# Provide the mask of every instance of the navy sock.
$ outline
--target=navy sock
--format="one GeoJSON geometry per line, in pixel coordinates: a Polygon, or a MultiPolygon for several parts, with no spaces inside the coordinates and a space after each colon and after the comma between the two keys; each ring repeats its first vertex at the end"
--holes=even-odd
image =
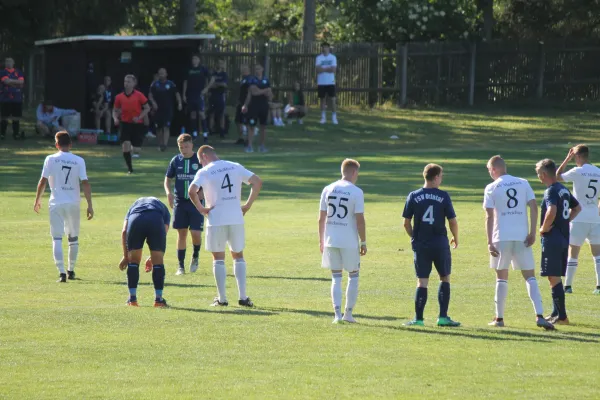
{"type": "Polygon", "coordinates": [[[208,121],[205,117],[205,119],[202,119],[201,124],[203,132],[208,132],[208,121]]]}
{"type": "Polygon", "coordinates": [[[177,255],[179,263],[179,267],[182,268],[184,268],[185,257],[186,253],[186,249],[178,249],[177,251],[177,255]]]}
{"type": "Polygon", "coordinates": [[[424,287],[419,287],[416,289],[415,300],[415,311],[416,315],[415,320],[423,320],[423,315],[428,296],[428,289],[424,287]]]}
{"type": "Polygon", "coordinates": [[[5,135],[8,127],[8,121],[6,120],[1,120],[0,123],[0,133],[3,137],[5,135]]]}
{"type": "Polygon", "coordinates": [[[196,118],[190,118],[189,122],[188,131],[190,133],[199,131],[198,130],[198,119],[196,118]]]}
{"type": "Polygon", "coordinates": [[[438,299],[440,307],[440,311],[439,316],[441,318],[446,318],[448,310],[450,298],[450,282],[441,282],[439,287],[438,294],[438,299]]]}
{"type": "Polygon", "coordinates": [[[161,299],[164,287],[165,275],[164,265],[160,264],[161,265],[153,265],[152,278],[154,285],[155,291],[155,295],[157,299],[161,299]]]}
{"type": "Polygon", "coordinates": [[[197,258],[199,257],[199,253],[201,246],[202,245],[193,245],[193,258],[197,258]]]}
{"type": "Polygon", "coordinates": [[[567,318],[566,308],[565,301],[565,295],[564,288],[562,282],[552,287],[552,295],[554,307],[553,316],[556,311],[558,318],[562,320],[567,318]]]}
{"type": "Polygon", "coordinates": [[[139,264],[129,263],[127,270],[127,280],[130,296],[131,297],[135,297],[139,280],[139,264]]]}
{"type": "Polygon", "coordinates": [[[123,156],[125,160],[128,170],[128,171],[132,171],[133,170],[132,165],[132,156],[131,152],[123,152],[123,156]]]}
{"type": "Polygon", "coordinates": [[[12,122],[12,126],[13,136],[17,136],[19,135],[20,125],[20,121],[18,120],[13,120],[12,122]]]}

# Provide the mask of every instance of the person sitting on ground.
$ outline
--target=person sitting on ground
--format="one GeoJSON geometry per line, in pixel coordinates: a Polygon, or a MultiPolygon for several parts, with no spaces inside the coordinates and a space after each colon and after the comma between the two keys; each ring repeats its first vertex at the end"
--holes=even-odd
{"type": "Polygon", "coordinates": [[[54,106],[51,101],[48,100],[41,103],[38,107],[36,113],[37,120],[36,127],[37,134],[41,134],[45,137],[51,137],[53,138],[56,133],[66,129],[61,126],[61,118],[64,116],[77,114],[77,111],[73,109],[62,109],[54,106]]]}
{"type": "Polygon", "coordinates": [[[299,124],[303,124],[303,118],[307,112],[307,108],[305,105],[305,101],[304,94],[302,90],[300,82],[296,81],[294,84],[294,90],[288,93],[288,104],[285,109],[286,116],[288,123],[292,123],[294,118],[297,120],[299,124]]]}
{"type": "Polygon", "coordinates": [[[282,114],[283,102],[275,101],[271,101],[269,104],[270,108],[270,112],[274,127],[275,126],[285,126],[282,119],[282,114]]]}

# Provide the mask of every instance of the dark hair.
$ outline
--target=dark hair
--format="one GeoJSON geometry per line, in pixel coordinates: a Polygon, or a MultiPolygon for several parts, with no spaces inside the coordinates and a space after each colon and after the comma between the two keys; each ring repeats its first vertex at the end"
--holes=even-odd
{"type": "Polygon", "coordinates": [[[196,57],[200,59],[200,54],[198,53],[193,53],[191,57],[192,58],[196,57]]]}
{"type": "Polygon", "coordinates": [[[70,136],[68,132],[66,131],[60,131],[56,133],[55,137],[56,145],[57,143],[59,147],[65,147],[71,145],[72,141],[70,136]]]}
{"type": "Polygon", "coordinates": [[[546,173],[548,175],[552,177],[552,176],[556,176],[556,172],[557,168],[555,162],[551,159],[547,159],[540,160],[536,165],[536,171],[542,171],[546,173]]]}
{"type": "Polygon", "coordinates": [[[426,165],[423,172],[423,177],[429,182],[433,181],[433,180],[443,172],[443,168],[439,165],[431,163],[431,164],[426,165]]]}
{"type": "Polygon", "coordinates": [[[177,139],[177,142],[178,144],[188,142],[193,142],[193,140],[192,136],[186,133],[181,133],[177,139]]]}
{"type": "Polygon", "coordinates": [[[53,102],[50,100],[44,100],[42,103],[43,106],[53,106],[53,102]]]}
{"type": "Polygon", "coordinates": [[[328,42],[324,41],[323,43],[322,41],[321,48],[326,47],[330,47],[330,44],[328,42]]]}

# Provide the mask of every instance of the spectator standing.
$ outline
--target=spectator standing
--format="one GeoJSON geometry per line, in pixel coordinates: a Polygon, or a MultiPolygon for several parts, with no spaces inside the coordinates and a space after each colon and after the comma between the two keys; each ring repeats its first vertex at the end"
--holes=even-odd
{"type": "Polygon", "coordinates": [[[249,65],[244,64],[239,68],[241,69],[240,88],[238,102],[236,109],[235,121],[237,125],[238,129],[239,136],[236,144],[246,145],[244,138],[244,133],[248,131],[247,127],[248,123],[246,116],[242,111],[242,108],[245,102],[247,97],[251,79],[249,65]]]}
{"type": "Polygon", "coordinates": [[[211,121],[211,132],[215,132],[214,126],[218,121],[220,130],[219,132],[222,138],[224,137],[225,129],[225,116],[226,96],[226,92],[228,85],[228,76],[225,70],[225,60],[218,60],[218,64],[217,69],[213,72],[211,80],[208,86],[205,90],[210,92],[210,106],[212,114],[211,121]]]}
{"type": "Polygon", "coordinates": [[[12,122],[13,139],[24,139],[24,132],[20,132],[20,121],[22,114],[23,95],[22,91],[24,84],[24,76],[22,72],[14,67],[14,59],[9,57],[5,59],[5,68],[0,71],[0,139],[4,139],[7,131],[9,117],[12,122]]]}
{"type": "Polygon", "coordinates": [[[42,135],[45,137],[49,137],[54,138],[57,132],[66,130],[61,125],[61,118],[64,116],[77,114],[77,111],[73,109],[62,109],[54,106],[51,101],[47,100],[38,105],[36,112],[36,116],[37,120],[36,125],[36,129],[37,133],[42,135]]]}
{"type": "Polygon", "coordinates": [[[197,137],[199,129],[198,118],[201,122],[201,126],[205,144],[208,140],[208,124],[206,118],[205,111],[204,90],[210,75],[208,69],[200,64],[200,57],[197,53],[192,56],[192,64],[186,73],[186,77],[183,83],[183,101],[186,105],[186,110],[188,118],[188,132],[192,132],[193,139],[197,137]]]}
{"type": "MultiPolygon", "coordinates": [[[[245,102],[242,108],[242,112],[247,114],[248,123],[252,129],[258,125],[260,130],[260,145],[259,149],[261,153],[269,152],[265,146],[266,134],[266,128],[269,112],[269,103],[273,98],[270,82],[264,75],[264,67],[258,63],[255,67],[255,76],[250,77],[249,88],[248,94],[245,102]]],[[[253,153],[253,135],[250,131],[248,134],[248,145],[245,150],[246,153],[253,153]]]]}
{"type": "Polygon", "coordinates": [[[332,123],[337,125],[338,123],[336,111],[336,96],[335,75],[337,67],[337,59],[335,55],[331,54],[329,44],[325,42],[322,45],[322,52],[316,59],[318,96],[320,100],[321,110],[321,117],[320,124],[326,124],[326,101],[328,97],[331,101],[332,123]]]}
{"type": "Polygon", "coordinates": [[[170,128],[174,112],[174,99],[177,103],[177,110],[182,111],[182,99],[174,83],[167,79],[167,72],[165,68],[160,68],[158,72],[158,80],[154,82],[151,88],[149,98],[156,110],[155,121],[159,146],[159,150],[162,152],[166,150],[170,134],[170,128]]]}

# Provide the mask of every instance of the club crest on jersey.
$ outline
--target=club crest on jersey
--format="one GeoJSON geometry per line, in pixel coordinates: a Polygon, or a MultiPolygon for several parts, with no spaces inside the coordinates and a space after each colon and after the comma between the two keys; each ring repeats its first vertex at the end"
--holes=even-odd
{"type": "Polygon", "coordinates": [[[267,82],[267,81],[263,79],[262,82],[264,84],[268,83],[267,82]]]}
{"type": "Polygon", "coordinates": [[[199,168],[198,164],[192,164],[192,169],[194,170],[198,170],[198,166],[199,168]]]}
{"type": "Polygon", "coordinates": [[[249,123],[252,124],[256,123],[255,122],[255,120],[254,119],[250,119],[249,123]]]}
{"type": "Polygon", "coordinates": [[[168,83],[165,87],[167,90],[170,89],[170,85],[168,83]]]}

